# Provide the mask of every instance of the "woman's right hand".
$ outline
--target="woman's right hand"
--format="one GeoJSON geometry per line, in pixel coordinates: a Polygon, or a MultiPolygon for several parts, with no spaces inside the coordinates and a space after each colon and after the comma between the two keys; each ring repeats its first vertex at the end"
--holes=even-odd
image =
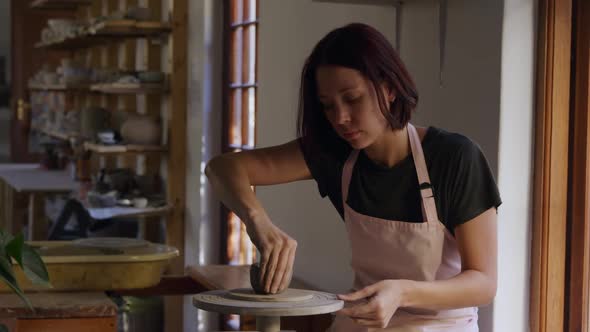
{"type": "Polygon", "coordinates": [[[261,253],[260,268],[260,283],[263,287],[266,293],[276,294],[288,288],[292,277],[294,260],[297,246],[297,242],[292,238],[273,224],[266,216],[261,220],[251,223],[251,227],[247,228],[251,239],[261,253]]]}

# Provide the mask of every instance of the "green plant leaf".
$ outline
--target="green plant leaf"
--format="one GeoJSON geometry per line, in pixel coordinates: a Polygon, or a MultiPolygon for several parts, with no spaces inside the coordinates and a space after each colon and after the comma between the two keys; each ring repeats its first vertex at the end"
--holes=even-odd
{"type": "Polygon", "coordinates": [[[35,249],[25,243],[22,248],[22,255],[23,269],[28,279],[35,284],[37,284],[48,287],[51,287],[49,280],[48,272],[45,265],[40,256],[35,249]]]}
{"type": "Polygon", "coordinates": [[[10,241],[12,241],[13,237],[12,235],[0,229],[0,247],[5,248],[10,241]]]}
{"type": "Polygon", "coordinates": [[[10,241],[6,246],[6,254],[10,257],[14,258],[21,267],[22,269],[23,267],[22,254],[24,242],[24,236],[21,234],[19,234],[10,241]]]}
{"type": "Polygon", "coordinates": [[[23,292],[20,288],[17,282],[12,269],[12,263],[6,258],[6,254],[3,247],[0,247],[0,280],[3,280],[8,286],[10,288],[21,298],[28,308],[34,311],[34,309],[32,305],[23,292]]]}

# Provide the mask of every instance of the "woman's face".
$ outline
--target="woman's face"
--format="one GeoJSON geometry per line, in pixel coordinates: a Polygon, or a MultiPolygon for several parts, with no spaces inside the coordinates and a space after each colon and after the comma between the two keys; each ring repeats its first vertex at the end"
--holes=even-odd
{"type": "MultiPolygon", "coordinates": [[[[318,97],[323,107],[325,115],[338,135],[356,149],[363,149],[373,144],[390,128],[380,109],[377,95],[372,83],[356,70],[338,66],[320,66],[316,72],[317,89],[318,97]]],[[[383,95],[387,97],[387,106],[393,99],[393,95],[383,87],[383,95]]]]}

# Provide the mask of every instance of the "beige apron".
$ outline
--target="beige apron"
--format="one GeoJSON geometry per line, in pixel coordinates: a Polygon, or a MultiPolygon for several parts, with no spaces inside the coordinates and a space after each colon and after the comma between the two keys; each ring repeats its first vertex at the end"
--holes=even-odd
{"type": "MultiPolygon", "coordinates": [[[[353,290],[358,290],[385,279],[405,279],[421,281],[431,281],[451,278],[461,272],[461,260],[455,239],[438,219],[435,202],[423,153],[419,136],[414,126],[408,123],[408,132],[414,163],[421,186],[422,212],[426,221],[421,223],[388,220],[372,217],[358,213],[346,204],[352,171],[360,151],[354,149],[344,166],[342,178],[342,198],[344,209],[344,218],[348,233],[352,251],[352,260],[351,264],[355,274],[353,290]]],[[[383,331],[396,332],[478,332],[476,307],[438,311],[432,311],[408,309],[397,309],[390,321],[388,327],[383,329],[367,328],[356,324],[348,317],[337,315],[330,331],[345,332],[383,331]]]]}

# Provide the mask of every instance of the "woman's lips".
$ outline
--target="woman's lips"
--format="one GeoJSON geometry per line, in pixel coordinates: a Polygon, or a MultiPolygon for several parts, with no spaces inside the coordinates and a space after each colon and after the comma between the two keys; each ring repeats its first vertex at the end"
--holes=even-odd
{"type": "Polygon", "coordinates": [[[353,140],[359,137],[360,135],[361,131],[350,131],[342,134],[345,139],[349,140],[353,140]]]}

